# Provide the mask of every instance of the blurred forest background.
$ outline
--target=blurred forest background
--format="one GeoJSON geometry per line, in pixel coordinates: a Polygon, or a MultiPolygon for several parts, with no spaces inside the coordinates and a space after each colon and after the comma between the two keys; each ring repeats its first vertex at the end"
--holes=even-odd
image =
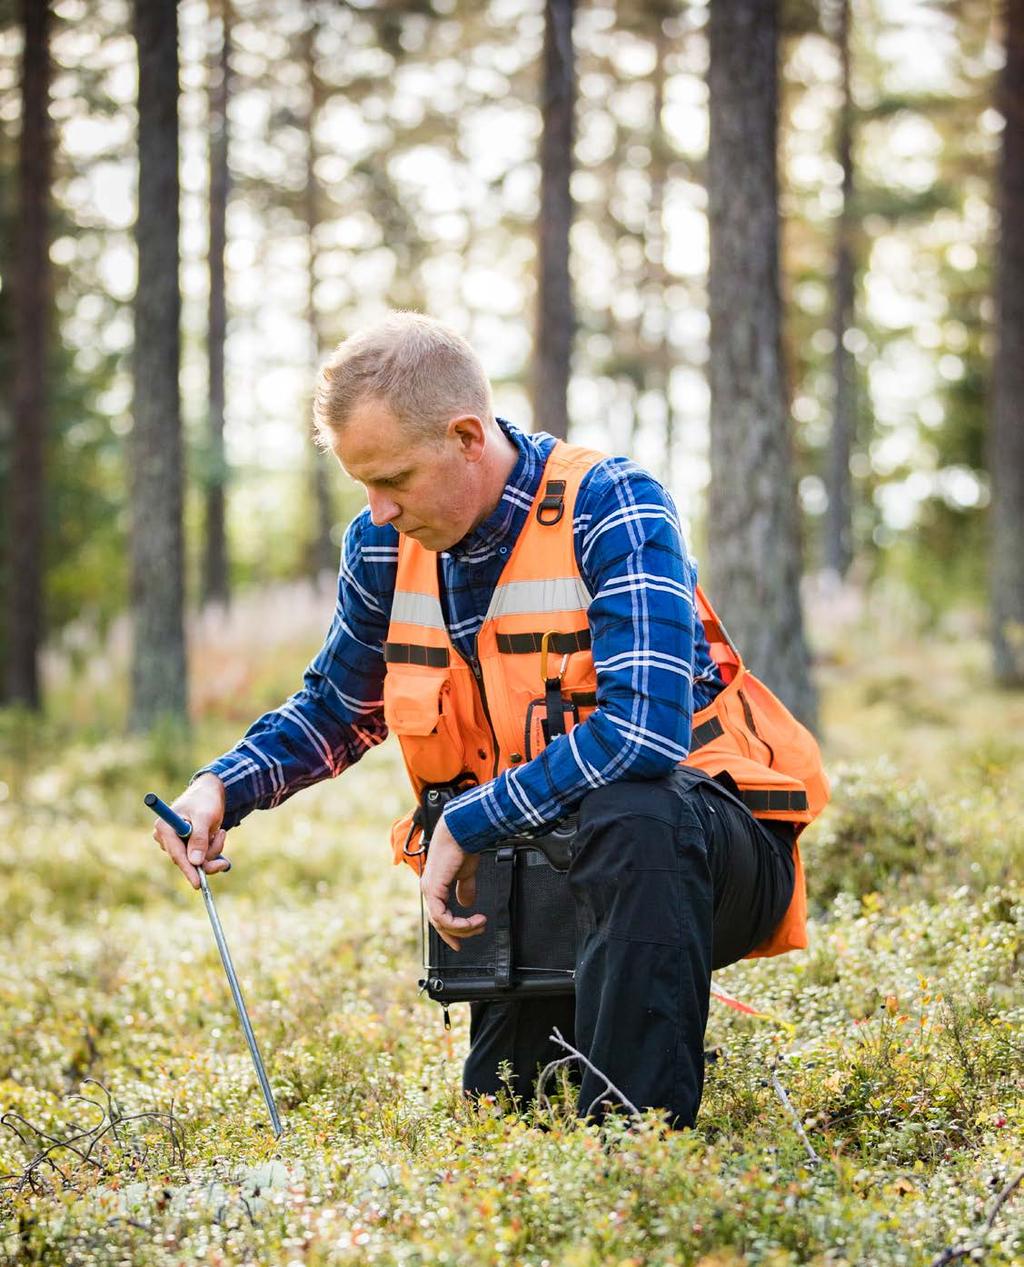
{"type": "MultiPolygon", "coordinates": [[[[188,643],[254,609],[251,596],[276,585],[278,620],[310,618],[298,582],[319,586],[312,626],[325,628],[342,533],[362,497],[311,444],[310,395],[318,362],[338,340],[393,307],[420,309],[456,325],[482,353],[502,417],[638,458],[673,490],[709,590],[751,662],[811,721],[817,704],[804,684],[816,613],[862,611],[880,595],[908,632],[987,633],[996,681],[1024,683],[1024,4],[1019,0],[735,0],[585,0],[348,0],[3,0],[0,4],[0,476],[3,486],[3,694],[8,705],[69,707],[76,683],[92,679],[138,730],[188,709],[188,643]]],[[[204,688],[193,668],[192,709],[201,708],[204,688]]]]}

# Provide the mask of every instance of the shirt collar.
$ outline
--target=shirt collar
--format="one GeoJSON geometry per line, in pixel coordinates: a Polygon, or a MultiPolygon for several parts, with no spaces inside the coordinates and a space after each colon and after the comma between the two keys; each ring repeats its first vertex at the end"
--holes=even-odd
{"type": "Polygon", "coordinates": [[[518,457],[498,505],[485,519],[446,553],[461,563],[481,562],[491,557],[503,546],[511,546],[534,499],[545,463],[546,457],[543,446],[536,443],[540,437],[530,437],[502,418],[496,418],[497,423],[504,435],[516,445],[518,457]]]}

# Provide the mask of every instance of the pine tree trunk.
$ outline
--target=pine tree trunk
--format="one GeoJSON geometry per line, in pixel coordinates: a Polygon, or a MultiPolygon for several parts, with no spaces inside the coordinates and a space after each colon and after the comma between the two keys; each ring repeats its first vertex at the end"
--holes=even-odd
{"type": "Polygon", "coordinates": [[[209,235],[208,258],[209,286],[208,325],[208,407],[207,468],[205,472],[205,541],[202,582],[203,601],[228,604],[230,596],[229,563],[225,522],[227,470],[224,442],[225,387],[226,299],[225,265],[226,215],[230,184],[228,157],[229,136],[228,127],[231,21],[230,0],[221,0],[221,39],[218,68],[214,71],[209,96],[209,235]]]}
{"type": "Polygon", "coordinates": [[[836,40],[841,64],[841,97],[837,136],[837,157],[843,172],[842,188],[843,204],[836,229],[833,330],[836,342],[833,357],[834,399],[827,474],[828,509],[825,524],[824,566],[840,577],[844,577],[852,561],[853,546],[850,460],[856,425],[856,392],[854,360],[844,340],[854,321],[854,303],[852,120],[852,104],[850,92],[849,0],[838,0],[836,40]]]}
{"type": "Polygon", "coordinates": [[[180,352],[178,123],[177,15],[174,0],[135,0],[134,31],[138,49],[139,86],[138,104],[139,184],[136,236],[138,255],[138,286],[135,304],[134,385],[134,422],[131,440],[132,580],[134,627],[131,722],[134,729],[146,730],[162,719],[183,720],[186,714],[186,666],[183,617],[182,439],[178,380],[180,352]]]}
{"type": "Polygon", "coordinates": [[[22,0],[21,15],[24,38],[22,69],[22,127],[19,145],[19,204],[12,278],[14,301],[14,349],[13,422],[10,446],[8,543],[9,549],[6,699],[36,709],[40,706],[39,653],[43,632],[45,452],[48,423],[47,376],[52,283],[49,256],[52,149],[48,108],[51,71],[49,44],[51,14],[47,0],[22,0]]]}
{"type": "MultiPolygon", "coordinates": [[[[316,126],[324,95],[323,85],[316,68],[316,47],[318,20],[314,10],[310,12],[310,24],[304,35],[304,50],[310,94],[306,183],[304,201],[308,253],[307,316],[311,355],[311,370],[315,374],[324,351],[321,327],[315,294],[318,257],[316,234],[320,219],[321,195],[315,168],[317,159],[316,126]]],[[[314,430],[310,422],[308,452],[310,489],[313,513],[310,539],[306,553],[306,572],[314,584],[323,573],[336,573],[339,561],[338,552],[331,539],[334,515],[328,475],[329,465],[323,454],[313,441],[314,430]]]]}
{"type": "Polygon", "coordinates": [[[675,423],[671,394],[672,351],[669,337],[671,316],[667,299],[669,280],[665,262],[665,199],[670,163],[670,143],[664,127],[664,114],[669,42],[664,23],[675,8],[674,4],[658,4],[653,14],[655,25],[653,39],[656,59],[652,79],[653,90],[650,179],[651,190],[646,242],[653,302],[657,305],[657,318],[660,328],[653,358],[652,384],[663,396],[664,420],[664,450],[662,474],[666,482],[671,482],[675,423]]]}
{"type": "Polygon", "coordinates": [[[1024,687],[1024,0],[1009,0],[1005,8],[1007,55],[1001,78],[999,105],[1005,119],[999,175],[1000,226],[997,265],[997,347],[993,376],[993,404],[990,451],[993,498],[991,511],[993,648],[996,677],[1003,685],[1024,687]]]}
{"type": "Polygon", "coordinates": [[[573,41],[573,0],[546,0],[543,57],[540,217],[538,231],[538,294],[535,338],[533,404],[534,428],[564,438],[568,432],[568,390],[575,319],[569,267],[569,239],[573,216],[570,182],[573,164],[575,81],[573,41]]]}
{"type": "Polygon", "coordinates": [[[782,364],[776,152],[777,114],[777,17],[775,4],[759,0],[732,0],[710,6],[709,136],[711,473],[708,519],[710,595],[747,662],[803,721],[813,724],[817,714],[802,624],[799,589],[801,566],[798,514],[782,364]]]}

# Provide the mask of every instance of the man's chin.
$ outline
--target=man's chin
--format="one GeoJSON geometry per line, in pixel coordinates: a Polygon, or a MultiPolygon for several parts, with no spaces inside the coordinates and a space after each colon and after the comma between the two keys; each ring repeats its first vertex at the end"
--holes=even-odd
{"type": "Polygon", "coordinates": [[[424,548],[432,552],[440,553],[450,548],[456,542],[437,530],[422,526],[402,531],[402,534],[410,537],[424,548]]]}

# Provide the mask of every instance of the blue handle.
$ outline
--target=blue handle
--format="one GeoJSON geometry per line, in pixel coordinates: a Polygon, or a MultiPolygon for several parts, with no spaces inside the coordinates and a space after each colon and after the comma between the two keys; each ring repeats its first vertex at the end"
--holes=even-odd
{"type": "Polygon", "coordinates": [[[192,824],[180,816],[155,794],[149,792],[144,799],[146,806],[153,810],[159,817],[169,824],[181,840],[186,841],[192,833],[192,824]]]}

